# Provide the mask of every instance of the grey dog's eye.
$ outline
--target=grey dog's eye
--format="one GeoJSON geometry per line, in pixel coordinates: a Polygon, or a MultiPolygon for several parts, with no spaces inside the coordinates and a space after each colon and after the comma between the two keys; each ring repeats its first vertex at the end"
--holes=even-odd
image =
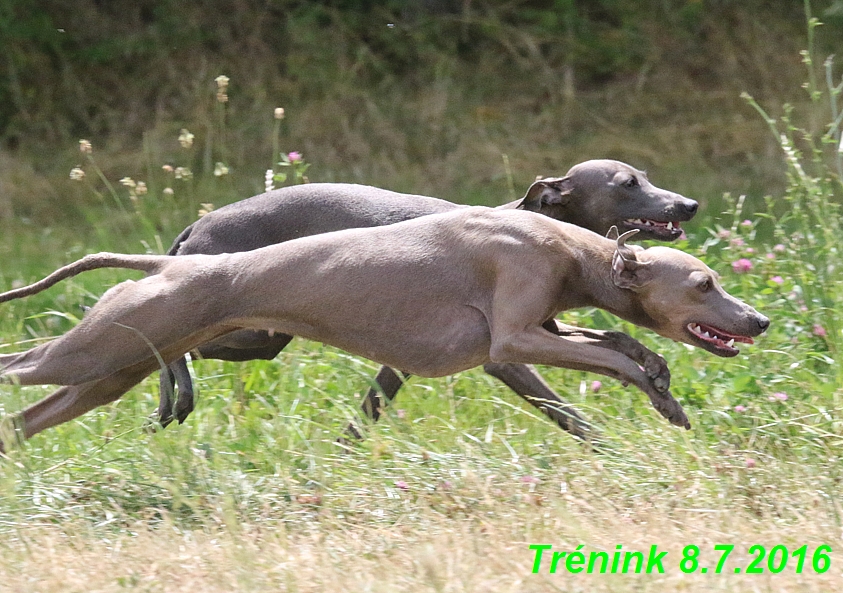
{"type": "Polygon", "coordinates": [[[638,181],[636,177],[631,177],[630,179],[625,182],[624,181],[624,186],[627,187],[634,187],[638,185],[638,181]]]}
{"type": "Polygon", "coordinates": [[[702,292],[707,292],[711,289],[712,285],[711,280],[707,278],[698,283],[697,288],[702,292]]]}

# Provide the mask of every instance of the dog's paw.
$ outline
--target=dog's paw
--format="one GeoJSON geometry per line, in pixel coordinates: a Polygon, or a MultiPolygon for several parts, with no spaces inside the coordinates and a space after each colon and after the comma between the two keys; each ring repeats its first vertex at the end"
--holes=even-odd
{"type": "Polygon", "coordinates": [[[174,413],[175,417],[179,424],[184,423],[188,415],[194,411],[195,405],[194,397],[192,393],[188,394],[180,393],[177,400],[174,413]]]}
{"type": "Polygon", "coordinates": [[[659,397],[651,397],[651,401],[656,410],[664,417],[669,420],[671,424],[690,430],[691,426],[690,422],[681,405],[672,395],[669,391],[659,394],[659,397]]]}
{"type": "Polygon", "coordinates": [[[672,424],[676,426],[684,428],[686,430],[691,430],[691,424],[687,416],[680,406],[677,414],[673,416],[669,419],[672,424]]]}
{"type": "Polygon", "coordinates": [[[671,377],[669,368],[664,357],[649,351],[644,360],[644,369],[648,377],[652,382],[656,390],[661,393],[665,393],[669,390],[671,377]]]}

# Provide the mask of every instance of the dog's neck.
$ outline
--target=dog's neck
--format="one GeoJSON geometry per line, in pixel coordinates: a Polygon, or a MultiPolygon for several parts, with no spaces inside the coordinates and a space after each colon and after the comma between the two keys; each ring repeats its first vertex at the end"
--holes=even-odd
{"type": "Polygon", "coordinates": [[[589,245],[584,257],[586,264],[582,268],[582,273],[585,277],[580,279],[580,289],[582,293],[582,298],[588,302],[582,306],[593,306],[607,311],[638,326],[652,329],[657,325],[656,321],[645,311],[641,304],[641,297],[639,293],[629,289],[620,288],[614,284],[611,273],[613,257],[615,253],[615,246],[609,243],[601,241],[599,245],[589,245]]]}

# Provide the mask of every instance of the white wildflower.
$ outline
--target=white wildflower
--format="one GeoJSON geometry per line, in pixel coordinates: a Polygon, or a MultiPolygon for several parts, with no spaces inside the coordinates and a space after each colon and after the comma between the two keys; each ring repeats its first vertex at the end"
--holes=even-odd
{"type": "Polygon", "coordinates": [[[225,176],[229,173],[229,169],[225,164],[221,162],[217,162],[215,165],[214,174],[217,177],[225,176]]]}
{"type": "Polygon", "coordinates": [[[174,172],[176,177],[174,178],[182,180],[187,180],[192,178],[192,172],[189,168],[185,167],[177,167],[174,172]]]}
{"type": "Polygon", "coordinates": [[[224,75],[219,75],[215,80],[217,87],[217,92],[216,97],[218,102],[222,103],[226,103],[228,100],[227,90],[229,83],[229,78],[224,75]]]}
{"type": "Polygon", "coordinates": [[[183,148],[188,148],[192,147],[194,139],[194,134],[190,133],[187,129],[181,129],[180,134],[178,140],[183,148]]]}

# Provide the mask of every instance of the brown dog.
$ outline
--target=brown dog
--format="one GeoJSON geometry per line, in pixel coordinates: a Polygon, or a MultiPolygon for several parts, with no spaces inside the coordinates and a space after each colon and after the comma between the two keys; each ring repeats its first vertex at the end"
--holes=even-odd
{"type": "Polygon", "coordinates": [[[21,413],[18,423],[25,438],[116,399],[155,370],[201,344],[238,329],[268,330],[306,337],[420,376],[439,377],[490,362],[540,364],[597,372],[634,384],[647,394],[658,411],[675,425],[691,427],[683,410],[669,392],[669,372],[660,357],[648,358],[644,347],[628,356],[617,351],[617,345],[588,335],[559,337],[555,315],[567,309],[594,305],[674,340],[698,346],[721,356],[736,356],[735,342],[749,343],[767,328],[770,320],[723,291],[711,270],[693,256],[668,248],[633,249],[623,245],[628,233],[615,240],[529,212],[467,208],[383,227],[349,230],[313,236],[252,251],[212,256],[194,255],[181,257],[105,254],[87,256],[35,285],[0,295],[0,301],[28,295],[87,269],[114,267],[142,270],[153,275],[141,280],[124,282],[110,289],[77,327],[55,340],[22,353],[0,356],[0,376],[24,385],[53,384],[65,386],[21,413]]]}

